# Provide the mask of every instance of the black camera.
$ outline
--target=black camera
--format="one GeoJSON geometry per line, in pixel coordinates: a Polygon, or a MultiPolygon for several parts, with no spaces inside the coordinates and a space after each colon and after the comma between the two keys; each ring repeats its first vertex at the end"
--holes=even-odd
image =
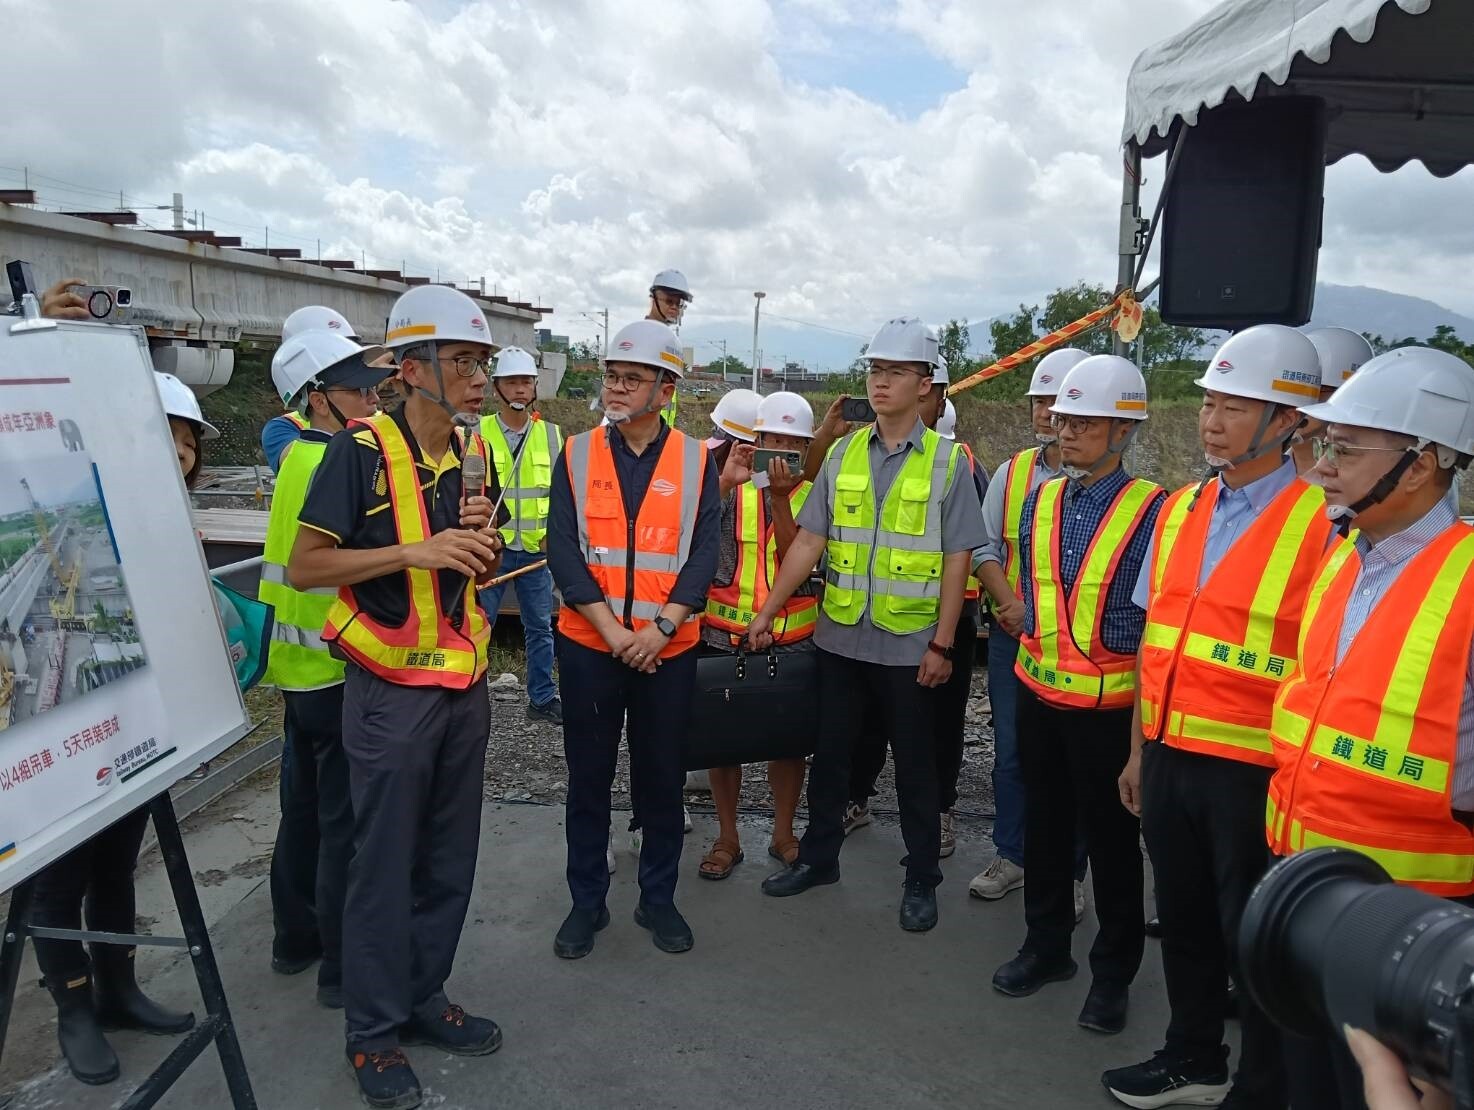
{"type": "Polygon", "coordinates": [[[1380,865],[1362,854],[1338,848],[1317,848],[1280,861],[1267,873],[1251,895],[1241,922],[1239,945],[1243,984],[1262,1011],[1285,1029],[1306,1037],[1338,1036],[1343,1025],[1361,1028],[1391,1048],[1406,1062],[1410,1073],[1452,1093],[1460,1110],[1474,1109],[1474,909],[1394,883],[1380,865]]]}

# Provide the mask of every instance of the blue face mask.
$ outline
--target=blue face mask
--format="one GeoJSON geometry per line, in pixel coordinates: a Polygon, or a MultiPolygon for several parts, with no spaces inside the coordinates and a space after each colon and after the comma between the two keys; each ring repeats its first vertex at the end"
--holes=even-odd
{"type": "Polygon", "coordinates": [[[244,692],[255,686],[265,673],[274,623],[273,606],[240,594],[212,578],[215,599],[226,633],[228,647],[240,689],[244,692]]]}

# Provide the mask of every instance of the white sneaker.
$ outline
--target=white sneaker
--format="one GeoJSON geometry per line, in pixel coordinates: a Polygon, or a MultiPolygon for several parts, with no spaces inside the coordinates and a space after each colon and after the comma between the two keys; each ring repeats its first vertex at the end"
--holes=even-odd
{"type": "Polygon", "coordinates": [[[1083,881],[1073,881],[1073,903],[1075,922],[1080,923],[1083,919],[1086,903],[1085,887],[1083,881]]]}
{"type": "Polygon", "coordinates": [[[855,803],[850,803],[847,807],[843,823],[843,832],[846,837],[856,830],[871,823],[871,816],[868,806],[855,803]]]}
{"type": "Polygon", "coordinates": [[[950,810],[941,815],[941,823],[940,858],[948,858],[955,852],[956,842],[954,827],[954,812],[950,810]]]}
{"type": "Polygon", "coordinates": [[[693,824],[689,808],[683,805],[683,832],[689,834],[693,829],[693,824]]]}
{"type": "Polygon", "coordinates": [[[1024,869],[1000,855],[995,857],[985,870],[973,878],[969,885],[969,892],[972,896],[986,900],[995,900],[1003,898],[1006,894],[1023,886],[1025,881],[1024,869]]]}
{"type": "Polygon", "coordinates": [[[616,871],[617,863],[613,842],[613,835],[611,830],[606,851],[606,858],[608,873],[613,875],[616,871]]]}

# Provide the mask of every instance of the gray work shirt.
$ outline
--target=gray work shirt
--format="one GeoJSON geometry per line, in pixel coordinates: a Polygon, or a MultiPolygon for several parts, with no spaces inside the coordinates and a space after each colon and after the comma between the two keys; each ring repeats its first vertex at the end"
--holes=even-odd
{"type": "MultiPolygon", "coordinates": [[[[837,624],[821,610],[814,636],[816,647],[852,659],[889,666],[918,666],[936,632],[936,625],[919,632],[902,635],[879,629],[870,621],[868,606],[854,626],[837,624]]],[[[970,551],[983,543],[985,537],[980,506],[961,451],[940,504],[943,554],[970,551]]],[[[869,462],[878,522],[881,506],[910,452],[923,450],[924,424],[918,419],[909,435],[896,451],[890,451],[878,433],[869,440],[869,462]]],[[[815,479],[813,489],[795,521],[805,531],[828,537],[834,510],[834,488],[830,465],[824,465],[815,479]]],[[[938,450],[949,450],[953,444],[944,440],[938,450]]]]}

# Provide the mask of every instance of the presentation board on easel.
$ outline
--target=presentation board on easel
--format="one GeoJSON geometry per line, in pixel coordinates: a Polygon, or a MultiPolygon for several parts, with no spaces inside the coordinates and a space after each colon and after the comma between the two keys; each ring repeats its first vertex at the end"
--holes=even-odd
{"type": "Polygon", "coordinates": [[[0,892],[9,889],[164,790],[249,732],[249,719],[238,688],[142,330],[100,324],[43,321],[39,326],[0,316],[0,892]]]}

